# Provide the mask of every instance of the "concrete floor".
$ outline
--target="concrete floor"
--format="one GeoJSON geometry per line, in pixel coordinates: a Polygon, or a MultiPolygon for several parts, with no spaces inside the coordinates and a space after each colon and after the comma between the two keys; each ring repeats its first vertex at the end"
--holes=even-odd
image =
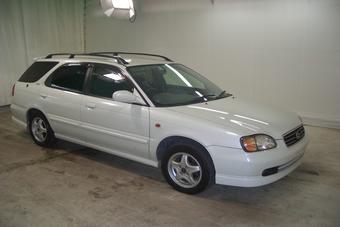
{"type": "Polygon", "coordinates": [[[215,185],[199,195],[191,196],[179,193],[171,189],[161,175],[159,170],[97,151],[64,142],[58,142],[58,149],[44,149],[34,144],[28,134],[12,123],[8,110],[0,110],[0,226],[162,226],[253,226],[340,226],[340,130],[307,127],[311,140],[302,164],[296,171],[279,181],[267,186],[255,188],[241,188],[215,185]]]}

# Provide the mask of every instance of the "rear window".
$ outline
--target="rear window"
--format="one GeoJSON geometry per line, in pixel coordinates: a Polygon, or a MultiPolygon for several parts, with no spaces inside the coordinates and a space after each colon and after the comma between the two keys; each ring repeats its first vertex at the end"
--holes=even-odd
{"type": "Polygon", "coordinates": [[[22,82],[35,82],[45,75],[48,71],[52,69],[54,66],[58,64],[58,62],[35,62],[28,68],[20,78],[19,81],[22,82]]]}

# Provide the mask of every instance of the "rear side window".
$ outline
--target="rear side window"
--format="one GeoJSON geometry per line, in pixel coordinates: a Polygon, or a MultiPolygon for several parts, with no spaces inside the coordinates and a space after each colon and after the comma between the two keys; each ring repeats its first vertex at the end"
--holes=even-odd
{"type": "Polygon", "coordinates": [[[51,75],[50,86],[53,87],[65,90],[68,90],[77,92],[81,92],[83,89],[83,87],[86,75],[87,70],[87,66],[84,64],[71,64],[73,65],[68,65],[62,66],[59,68],[51,75]]]}
{"type": "Polygon", "coordinates": [[[35,62],[28,68],[20,78],[19,81],[22,82],[26,82],[30,83],[31,82],[35,82],[45,75],[48,71],[52,69],[54,66],[58,64],[58,62],[35,62]]]}

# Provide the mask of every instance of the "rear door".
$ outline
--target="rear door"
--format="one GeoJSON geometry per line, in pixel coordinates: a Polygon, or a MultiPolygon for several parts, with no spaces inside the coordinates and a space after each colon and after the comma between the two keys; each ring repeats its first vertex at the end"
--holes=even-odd
{"type": "Polygon", "coordinates": [[[37,82],[47,73],[55,67],[60,62],[54,61],[42,61],[40,62],[34,62],[23,74],[15,85],[14,92],[15,92],[14,96],[12,100],[11,109],[12,114],[15,119],[24,124],[26,123],[26,119],[27,111],[30,107],[35,106],[39,100],[40,87],[40,83],[37,82]]]}
{"type": "Polygon", "coordinates": [[[97,146],[102,149],[119,155],[128,158],[140,161],[144,161],[149,158],[149,107],[140,105],[119,102],[112,100],[112,95],[115,91],[122,90],[127,90],[132,92],[136,92],[131,82],[123,75],[119,69],[111,65],[101,64],[93,64],[93,69],[88,81],[87,94],[84,98],[81,108],[82,124],[85,129],[86,141],[97,146]]]}
{"type": "Polygon", "coordinates": [[[88,64],[84,63],[70,63],[61,66],[52,73],[46,81],[44,87],[43,85],[40,91],[40,96],[41,104],[57,137],[76,140],[84,140],[82,132],[80,116],[80,109],[83,97],[83,90],[88,68],[88,64]]]}

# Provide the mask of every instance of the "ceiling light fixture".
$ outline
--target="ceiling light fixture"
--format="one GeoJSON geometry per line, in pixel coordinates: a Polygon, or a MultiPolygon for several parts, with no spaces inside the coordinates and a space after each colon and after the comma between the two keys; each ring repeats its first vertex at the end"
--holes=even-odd
{"type": "Polygon", "coordinates": [[[100,3],[103,11],[106,16],[121,19],[128,19],[131,21],[129,22],[134,22],[136,18],[136,13],[133,2],[132,0],[100,0],[100,3]]]}

